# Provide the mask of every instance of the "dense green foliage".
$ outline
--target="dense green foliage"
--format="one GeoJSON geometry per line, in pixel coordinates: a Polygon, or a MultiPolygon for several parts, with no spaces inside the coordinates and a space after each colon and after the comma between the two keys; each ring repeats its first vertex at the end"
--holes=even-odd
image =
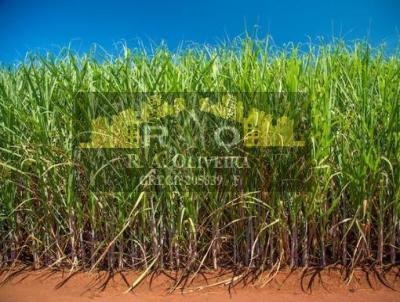
{"type": "Polygon", "coordinates": [[[323,265],[339,263],[351,268],[364,264],[390,264],[400,260],[400,121],[400,55],[385,56],[384,52],[359,42],[351,47],[340,43],[310,48],[306,53],[296,49],[276,50],[263,41],[245,40],[215,48],[200,47],[173,53],[161,47],[153,53],[124,49],[121,56],[98,62],[90,55],[80,57],[70,54],[57,58],[50,56],[33,56],[13,68],[1,68],[0,76],[0,168],[3,174],[0,190],[0,263],[7,266],[17,261],[32,263],[36,266],[74,266],[84,268],[151,268],[184,269],[192,272],[205,267],[243,267],[259,269],[277,269],[286,265],[296,266],[323,265]],[[169,191],[120,193],[104,195],[88,192],[84,198],[75,191],[72,154],[72,125],[73,98],[76,91],[150,92],[187,91],[269,91],[274,92],[297,91],[306,92],[312,103],[311,147],[313,173],[316,179],[307,193],[289,193],[283,196],[274,196],[262,191],[238,194],[218,194],[214,192],[195,192],[178,194],[169,191]]]}

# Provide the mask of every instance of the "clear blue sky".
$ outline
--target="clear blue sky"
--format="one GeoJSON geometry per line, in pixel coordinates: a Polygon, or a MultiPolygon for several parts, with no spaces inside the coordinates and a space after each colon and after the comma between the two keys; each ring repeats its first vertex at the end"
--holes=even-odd
{"type": "Polygon", "coordinates": [[[371,43],[376,44],[383,42],[394,48],[399,40],[400,28],[400,0],[318,0],[300,1],[278,0],[274,1],[248,0],[243,1],[229,0],[214,1],[208,0],[195,1],[185,0],[166,1],[158,0],[127,1],[117,0],[79,0],[60,1],[54,0],[0,0],[0,62],[9,64],[24,57],[28,50],[49,50],[57,52],[62,46],[67,46],[70,42],[74,49],[81,52],[86,51],[93,43],[97,43],[109,51],[115,49],[116,42],[125,41],[134,48],[139,38],[148,44],[165,40],[171,49],[176,48],[182,41],[214,44],[229,37],[231,38],[243,33],[247,29],[251,33],[258,26],[259,37],[270,33],[278,46],[288,42],[306,42],[310,36],[315,42],[319,36],[323,36],[328,40],[333,36],[351,40],[368,37],[371,43]]]}

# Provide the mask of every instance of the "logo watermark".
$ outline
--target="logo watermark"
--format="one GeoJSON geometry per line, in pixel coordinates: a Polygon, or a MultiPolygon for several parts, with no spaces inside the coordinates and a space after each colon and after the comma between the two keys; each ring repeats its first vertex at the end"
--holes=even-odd
{"type": "Polygon", "coordinates": [[[81,184],[85,184],[89,189],[102,191],[151,190],[162,187],[175,190],[202,190],[212,186],[225,190],[245,190],[259,186],[289,190],[302,189],[307,178],[308,153],[308,135],[310,119],[309,105],[306,95],[298,93],[186,93],[81,93],[77,95],[74,113],[74,159],[77,164],[81,184]]]}

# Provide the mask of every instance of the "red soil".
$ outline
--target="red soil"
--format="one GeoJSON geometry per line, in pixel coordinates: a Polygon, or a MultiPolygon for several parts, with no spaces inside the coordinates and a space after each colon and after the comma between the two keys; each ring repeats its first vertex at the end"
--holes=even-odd
{"type": "Polygon", "coordinates": [[[220,302],[218,301],[245,302],[269,301],[273,302],[290,301],[302,302],[307,301],[358,302],[387,301],[400,302],[400,276],[394,271],[384,276],[373,273],[367,273],[359,270],[355,273],[349,284],[343,282],[338,272],[330,270],[318,273],[310,272],[302,277],[302,273],[298,271],[292,273],[284,272],[277,274],[276,278],[263,287],[260,286],[268,280],[265,274],[257,280],[244,285],[242,282],[231,288],[222,282],[230,279],[231,275],[209,274],[197,277],[190,286],[186,286],[183,291],[178,289],[171,293],[167,292],[173,283],[173,277],[163,274],[148,277],[136,288],[131,293],[123,294],[138,275],[134,273],[118,273],[113,276],[105,273],[77,273],[69,275],[68,272],[37,271],[31,272],[4,272],[0,274],[0,281],[3,281],[0,290],[0,302],[48,302],[52,301],[63,302],[88,301],[108,302],[139,301],[147,302],[160,300],[174,302],[195,301],[220,302]]]}

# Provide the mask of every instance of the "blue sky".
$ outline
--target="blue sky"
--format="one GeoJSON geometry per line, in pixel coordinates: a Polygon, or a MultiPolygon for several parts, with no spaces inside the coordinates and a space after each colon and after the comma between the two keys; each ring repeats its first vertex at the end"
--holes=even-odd
{"type": "Polygon", "coordinates": [[[47,50],[57,52],[60,48],[69,44],[77,51],[84,52],[95,42],[112,53],[118,43],[124,41],[133,48],[141,38],[145,44],[158,43],[163,39],[171,49],[175,49],[182,42],[190,42],[215,44],[222,40],[243,34],[246,29],[251,33],[257,29],[259,37],[270,34],[278,46],[288,42],[307,42],[310,38],[316,42],[321,35],[328,41],[334,36],[350,41],[367,37],[375,45],[385,41],[393,49],[399,40],[400,30],[400,0],[325,0],[294,1],[282,0],[274,1],[249,0],[243,1],[229,0],[213,1],[209,0],[195,1],[184,0],[166,1],[130,1],[114,0],[110,1],[76,0],[63,1],[39,0],[26,1],[22,0],[0,0],[0,62],[9,64],[24,57],[28,50],[40,51],[47,50]]]}

